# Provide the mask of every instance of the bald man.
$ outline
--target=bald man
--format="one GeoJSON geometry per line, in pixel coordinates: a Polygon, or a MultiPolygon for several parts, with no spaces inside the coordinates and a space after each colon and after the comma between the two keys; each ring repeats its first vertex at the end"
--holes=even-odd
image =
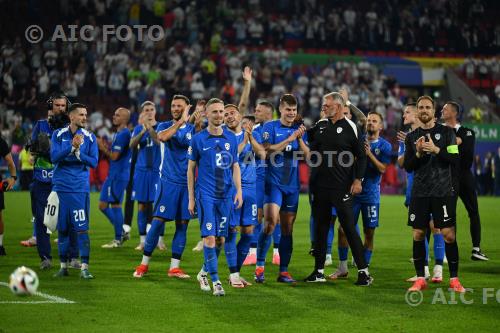
{"type": "Polygon", "coordinates": [[[102,245],[103,248],[112,248],[121,247],[122,243],[123,224],[124,218],[122,208],[122,202],[125,190],[129,181],[131,152],[129,146],[131,134],[127,126],[130,118],[130,110],[123,108],[118,108],[113,115],[113,125],[117,127],[115,136],[110,149],[101,137],[98,141],[99,150],[110,159],[109,174],[102,188],[100,197],[99,208],[111,223],[114,228],[115,235],[113,240],[109,243],[102,245]]]}

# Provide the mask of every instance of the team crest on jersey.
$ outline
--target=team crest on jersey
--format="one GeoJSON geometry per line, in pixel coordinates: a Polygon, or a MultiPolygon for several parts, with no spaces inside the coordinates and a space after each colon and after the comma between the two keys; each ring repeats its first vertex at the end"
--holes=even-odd
{"type": "Polygon", "coordinates": [[[161,205],[163,206],[160,206],[160,211],[162,214],[165,210],[165,206],[161,205]]]}
{"type": "Polygon", "coordinates": [[[439,133],[436,133],[435,135],[435,139],[438,140],[440,140],[441,136],[439,133]]]}
{"type": "Polygon", "coordinates": [[[343,128],[339,127],[337,129],[337,133],[340,134],[342,132],[343,128]]]}
{"type": "Polygon", "coordinates": [[[467,136],[472,136],[472,132],[471,131],[467,131],[467,135],[466,133],[467,136]]]}
{"type": "Polygon", "coordinates": [[[411,214],[410,217],[410,221],[413,221],[411,222],[415,221],[416,216],[414,215],[416,214],[411,214]]]}
{"type": "Polygon", "coordinates": [[[206,227],[209,232],[212,228],[212,223],[207,223],[206,226],[206,227]]]}
{"type": "Polygon", "coordinates": [[[380,154],[380,149],[378,148],[375,149],[375,154],[378,155],[380,154]]]}
{"type": "Polygon", "coordinates": [[[187,132],[189,133],[186,133],[186,138],[189,140],[191,140],[191,136],[192,138],[191,133],[187,132]]]}
{"type": "Polygon", "coordinates": [[[264,132],[262,137],[263,137],[264,140],[268,140],[269,138],[269,133],[268,132],[264,132]]]}
{"type": "Polygon", "coordinates": [[[225,143],[225,149],[228,150],[230,149],[230,144],[229,143],[225,143]]]}

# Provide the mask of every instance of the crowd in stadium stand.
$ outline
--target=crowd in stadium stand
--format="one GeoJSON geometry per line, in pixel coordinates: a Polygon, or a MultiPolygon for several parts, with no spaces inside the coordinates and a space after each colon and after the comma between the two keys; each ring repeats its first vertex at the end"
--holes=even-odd
{"type": "MultiPolygon", "coordinates": [[[[38,44],[28,44],[22,38],[26,25],[22,20],[10,25],[0,24],[5,33],[0,40],[0,129],[15,151],[19,152],[31,130],[32,121],[44,116],[45,108],[43,103],[51,92],[62,91],[72,100],[88,102],[93,112],[90,121],[91,129],[101,136],[111,137],[111,124],[107,117],[110,105],[129,105],[137,122],[137,106],[146,100],[153,100],[161,117],[168,117],[169,99],[175,93],[183,93],[195,100],[218,96],[229,102],[237,102],[241,89],[241,69],[248,64],[255,71],[250,105],[265,97],[276,105],[281,94],[291,92],[297,97],[303,113],[309,123],[318,118],[323,93],[348,87],[351,101],[363,110],[376,110],[385,116],[386,136],[393,137],[400,125],[402,108],[407,99],[406,93],[393,78],[382,75],[379,68],[367,62],[330,62],[325,65],[296,66],[290,60],[288,51],[299,48],[314,49],[319,52],[323,49],[425,51],[437,51],[452,54],[471,52],[484,55],[491,54],[500,48],[500,26],[491,15],[489,1],[358,1],[352,5],[346,1],[327,0],[225,1],[99,0],[61,1],[17,1],[0,3],[0,13],[27,12],[31,22],[39,24],[47,31],[53,31],[56,24],[91,25],[97,27],[107,24],[158,24],[164,27],[167,38],[155,43],[145,35],[141,43],[135,37],[123,43],[112,37],[108,42],[96,37],[96,41],[52,42],[47,39],[38,44]]],[[[470,61],[464,64],[463,75],[475,77],[498,75],[499,61],[470,61]]],[[[500,104],[500,85],[491,90],[496,95],[485,93],[480,96],[485,100],[497,97],[500,104]]],[[[398,177],[388,175],[388,186],[398,185],[398,177]]],[[[102,36],[98,27],[94,32],[95,36],[102,36]]]]}

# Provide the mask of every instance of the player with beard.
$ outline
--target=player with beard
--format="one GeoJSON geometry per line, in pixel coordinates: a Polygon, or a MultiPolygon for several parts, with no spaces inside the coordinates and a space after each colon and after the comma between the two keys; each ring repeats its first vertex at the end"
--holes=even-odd
{"type": "Polygon", "coordinates": [[[129,179],[130,175],[130,167],[131,151],[129,146],[131,135],[130,131],[127,126],[130,118],[130,110],[121,107],[115,110],[113,117],[113,125],[117,127],[116,133],[110,149],[101,137],[97,142],[100,151],[110,159],[109,173],[102,187],[100,197],[99,208],[108,219],[114,228],[114,239],[109,243],[102,245],[102,248],[116,248],[122,246],[122,242],[124,218],[122,208],[122,202],[129,179]]]}
{"type": "Polygon", "coordinates": [[[230,223],[228,235],[225,244],[225,252],[230,272],[229,282],[232,287],[241,288],[250,284],[239,275],[243,262],[247,256],[252,238],[254,225],[257,224],[257,190],[256,185],[257,179],[255,157],[257,156],[260,160],[265,160],[265,150],[261,144],[262,140],[259,134],[252,129],[254,124],[248,117],[242,118],[243,116],[236,105],[229,104],[224,106],[224,122],[229,130],[235,134],[238,146],[239,165],[241,172],[242,193],[243,197],[243,204],[241,208],[234,210],[230,223]],[[239,226],[241,233],[240,240],[236,246],[237,228],[239,226]]]}
{"type": "Polygon", "coordinates": [[[70,125],[55,131],[52,136],[50,156],[54,166],[52,191],[47,200],[46,215],[57,216],[58,246],[61,268],[55,277],[61,277],[68,276],[67,263],[70,238],[68,237],[72,231],[77,233],[78,246],[82,263],[80,277],[84,279],[94,279],[93,275],[88,270],[89,265],[90,243],[88,232],[89,228],[90,196],[89,170],[96,167],[98,162],[98,149],[96,137],[85,129],[87,122],[87,109],[83,104],[73,103],[68,111],[70,125]]]}
{"type": "Polygon", "coordinates": [[[413,258],[417,279],[408,291],[420,291],[427,287],[424,270],[426,253],[425,248],[425,237],[426,231],[429,226],[429,214],[433,216],[435,227],[440,228],[445,240],[445,248],[450,274],[450,287],[453,291],[462,293],[466,291],[458,279],[458,270],[459,256],[455,230],[456,222],[456,208],[455,191],[453,184],[452,170],[458,162],[458,148],[454,131],[448,127],[435,123],[435,108],[433,99],[428,96],[421,96],[417,101],[417,114],[422,126],[407,135],[405,142],[404,168],[409,172],[414,172],[414,178],[409,210],[408,225],[413,226],[413,258]]]}
{"type": "MultiPolygon", "coordinates": [[[[424,267],[426,281],[431,278],[429,270],[429,247],[431,232],[433,236],[433,246],[435,262],[431,282],[438,283],[442,282],[442,269],[445,253],[445,247],[443,235],[440,230],[434,227],[434,221],[432,220],[432,216],[429,216],[430,222],[429,221],[430,228],[426,231],[425,246],[426,250],[425,269],[424,267]]],[[[417,117],[416,103],[410,103],[405,106],[403,117],[403,124],[406,126],[410,126],[410,132],[421,126],[419,119],[417,117]]],[[[399,145],[398,158],[398,163],[400,167],[403,167],[405,148],[405,144],[404,144],[407,133],[400,131],[398,134],[399,145]]],[[[410,201],[413,182],[413,173],[408,171],[407,176],[406,198],[404,205],[408,208],[410,201]]],[[[416,275],[406,280],[408,282],[415,282],[418,278],[416,275]]]]}
{"type": "Polygon", "coordinates": [[[457,139],[459,150],[459,163],[456,171],[455,184],[458,189],[458,195],[462,201],[468,213],[470,224],[470,232],[472,240],[472,250],[471,259],[476,261],[481,260],[486,261],[490,259],[482,252],[480,247],[481,237],[481,225],[478,206],[477,194],[475,188],[475,184],[474,177],[471,171],[474,155],[475,139],[475,135],[474,131],[461,125],[458,120],[461,115],[460,113],[461,107],[455,102],[450,101],[445,104],[442,110],[442,118],[447,126],[454,129],[457,139]]]}
{"type": "Polygon", "coordinates": [[[188,223],[191,217],[188,207],[187,169],[188,165],[187,151],[195,132],[195,128],[189,121],[190,100],[184,95],[174,95],[171,104],[171,111],[173,120],[159,124],[157,128],[158,138],[163,144],[161,150],[160,178],[154,204],[153,220],[146,236],[142,260],[140,264],[132,275],[137,278],[141,278],[148,272],[149,262],[154,249],[157,245],[160,233],[164,230],[166,221],[175,221],[175,232],[172,243],[172,256],[168,276],[183,279],[191,277],[179,267],[186,243],[188,223]]]}

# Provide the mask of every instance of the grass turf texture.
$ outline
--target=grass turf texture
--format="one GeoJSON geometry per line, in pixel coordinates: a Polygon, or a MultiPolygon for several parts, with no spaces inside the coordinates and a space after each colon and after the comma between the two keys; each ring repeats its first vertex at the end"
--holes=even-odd
{"type": "MultiPolygon", "coordinates": [[[[188,280],[179,280],[167,277],[166,273],[170,260],[170,248],[166,253],[155,250],[148,275],[139,280],[132,277],[133,270],[140,262],[142,254],[134,249],[138,242],[135,220],[132,233],[133,238],[120,249],[101,249],[102,244],[111,240],[113,235],[112,227],[97,208],[98,194],[91,195],[91,252],[90,271],[96,278],[90,282],[80,280],[78,271],[71,269],[69,278],[57,279],[52,277],[57,268],[46,271],[39,271],[39,259],[34,248],[22,248],[18,243],[31,234],[29,193],[7,193],[5,214],[6,228],[4,241],[7,253],[7,257],[0,257],[0,281],[8,281],[9,274],[18,266],[25,265],[35,270],[39,274],[41,292],[75,301],[77,304],[0,304],[0,332],[66,331],[70,332],[159,331],[205,331],[210,330],[240,332],[257,331],[325,331],[340,330],[350,332],[365,330],[391,332],[421,332],[425,328],[458,332],[495,332],[499,323],[500,303],[500,248],[497,225],[500,208],[498,198],[479,198],[483,229],[482,247],[491,258],[490,262],[474,262],[470,260],[471,246],[467,216],[461,201],[458,206],[458,238],[461,257],[459,275],[465,287],[475,289],[466,295],[466,300],[475,302],[467,306],[456,296],[457,304],[443,305],[443,298],[438,298],[437,304],[431,304],[437,287],[442,287],[447,301],[453,301],[448,291],[448,276],[446,264],[444,268],[444,282],[424,291],[422,304],[414,308],[405,302],[405,293],[410,284],[404,280],[414,274],[413,265],[408,261],[412,254],[411,229],[406,226],[407,215],[401,196],[382,196],[380,226],[376,232],[374,253],[370,270],[375,279],[373,286],[364,288],[354,286],[356,269],[350,268],[350,279],[322,284],[299,283],[296,287],[276,283],[278,268],[268,263],[266,269],[266,283],[241,290],[233,289],[227,283],[228,270],[223,254],[219,261],[219,271],[227,296],[220,298],[200,291],[196,277],[203,260],[203,254],[190,251],[199,239],[198,221],[192,221],[188,231],[188,242],[181,267],[192,277],[188,280]],[[495,288],[498,300],[491,298],[483,305],[482,288],[495,288]]],[[[306,196],[302,195],[294,233],[294,250],[289,272],[297,279],[305,278],[312,270],[314,261],[309,254],[309,209],[306,196]]],[[[41,301],[41,297],[15,297],[6,287],[0,286],[0,301],[41,301]]],[[[174,228],[170,222],[166,229],[165,242],[170,246],[174,228]]],[[[244,267],[241,275],[253,281],[253,267],[244,267]]],[[[325,270],[330,274],[338,264],[335,238],[333,256],[335,264],[325,270]]],[[[54,263],[58,266],[57,249],[53,246],[54,263]]]]}

